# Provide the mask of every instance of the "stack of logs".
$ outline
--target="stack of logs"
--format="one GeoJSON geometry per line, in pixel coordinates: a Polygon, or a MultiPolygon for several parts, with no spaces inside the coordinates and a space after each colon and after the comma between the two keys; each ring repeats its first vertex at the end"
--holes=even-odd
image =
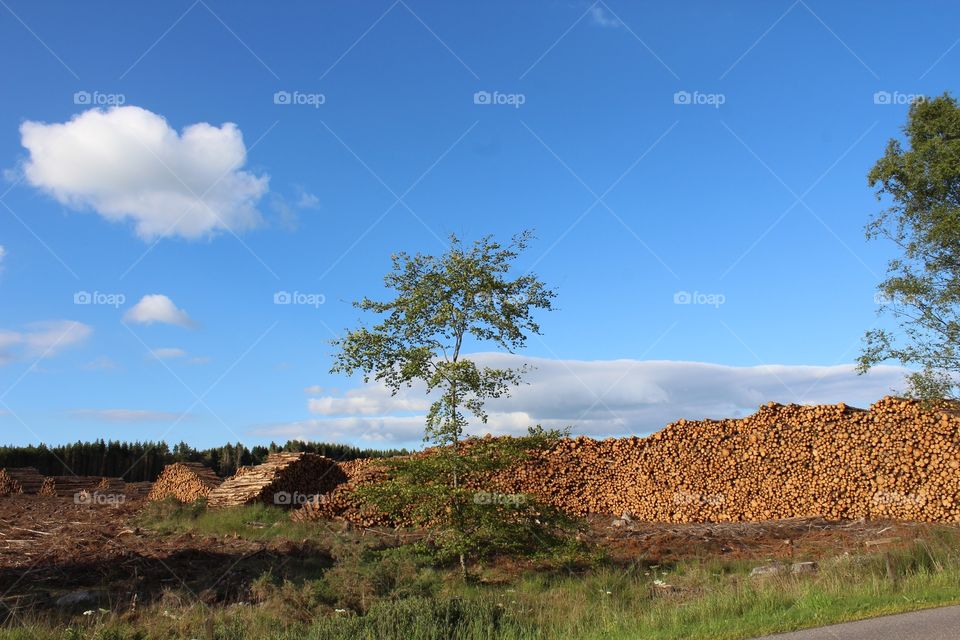
{"type": "Polygon", "coordinates": [[[39,491],[43,481],[43,476],[33,467],[8,467],[2,470],[6,476],[8,485],[13,490],[12,493],[35,494],[39,491]]]}
{"type": "Polygon", "coordinates": [[[10,476],[5,469],[0,469],[0,497],[23,494],[23,490],[21,484],[10,476]]]}
{"type": "Polygon", "coordinates": [[[190,503],[200,499],[207,498],[211,491],[220,485],[223,481],[212,470],[200,463],[180,462],[166,466],[150,489],[146,499],[153,501],[163,500],[167,498],[173,498],[180,502],[190,503]]]}
{"type": "Polygon", "coordinates": [[[382,461],[371,459],[359,459],[337,463],[345,476],[345,481],[326,493],[313,496],[298,509],[291,513],[291,519],[295,521],[304,521],[343,517],[357,524],[367,526],[392,524],[390,518],[366,506],[354,492],[357,487],[364,484],[380,481],[386,478],[386,470],[382,461]]]}
{"type": "MultiPolygon", "coordinates": [[[[575,515],[631,513],[636,520],[667,522],[724,522],[806,517],[837,519],[876,518],[933,521],[960,521],[960,414],[952,405],[931,409],[916,401],[888,397],[876,403],[867,411],[842,405],[809,406],[768,404],[743,419],[678,421],[647,437],[594,440],[588,438],[564,439],[550,450],[534,453],[520,464],[479,483],[486,491],[529,495],[575,515]]],[[[376,462],[366,462],[367,478],[357,469],[348,472],[349,482],[305,506],[294,518],[340,517],[362,524],[370,524],[370,516],[349,493],[359,483],[377,481],[376,462]]]]}
{"type": "Polygon", "coordinates": [[[218,508],[251,504],[256,502],[280,506],[299,506],[312,496],[327,493],[346,479],[345,474],[334,460],[316,454],[299,452],[301,453],[271,453],[264,463],[241,471],[225,481],[208,495],[208,506],[218,508]]]}
{"type": "Polygon", "coordinates": [[[69,497],[84,491],[92,493],[124,495],[126,484],[122,479],[96,476],[53,476],[44,479],[37,494],[48,497],[52,496],[69,497]]]}
{"type": "Polygon", "coordinates": [[[42,480],[41,486],[37,493],[38,497],[57,497],[54,479],[51,477],[47,477],[42,480]]]}

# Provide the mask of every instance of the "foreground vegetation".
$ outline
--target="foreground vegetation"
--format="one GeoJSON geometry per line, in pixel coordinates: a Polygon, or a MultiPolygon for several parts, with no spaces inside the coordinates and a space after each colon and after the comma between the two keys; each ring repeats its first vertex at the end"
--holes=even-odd
{"type": "Polygon", "coordinates": [[[290,523],[281,510],[257,506],[212,514],[197,507],[158,506],[144,512],[140,525],[158,532],[215,536],[229,534],[260,541],[311,540],[330,552],[330,564],[304,563],[299,574],[280,576],[269,570],[250,584],[248,598],[242,602],[204,605],[188,590],[169,589],[155,602],[132,611],[79,611],[73,616],[21,612],[0,630],[3,640],[143,640],[156,638],[255,639],[297,640],[301,638],[329,639],[568,638],[747,638],[768,633],[960,602],[960,532],[952,526],[932,527],[910,546],[885,552],[845,554],[822,560],[816,573],[749,576],[752,568],[762,563],[719,559],[686,560],[671,566],[649,566],[641,560],[625,566],[588,552],[575,558],[548,556],[513,563],[500,558],[472,567],[475,580],[464,584],[456,566],[438,566],[410,545],[398,546],[377,537],[315,525],[290,523]]]}

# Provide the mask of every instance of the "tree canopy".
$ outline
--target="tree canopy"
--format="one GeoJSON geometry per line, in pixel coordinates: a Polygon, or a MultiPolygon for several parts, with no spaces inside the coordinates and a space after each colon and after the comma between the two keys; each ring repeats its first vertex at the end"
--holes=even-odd
{"type": "Polygon", "coordinates": [[[859,364],[861,373],[884,360],[895,360],[915,370],[909,376],[909,394],[926,399],[957,398],[960,355],[957,350],[960,336],[960,174],[960,107],[952,96],[946,94],[931,100],[919,100],[912,104],[905,128],[906,146],[897,139],[889,140],[885,152],[869,173],[868,180],[880,199],[890,203],[873,218],[867,228],[867,238],[881,237],[894,242],[899,254],[889,262],[886,278],[878,287],[885,307],[880,311],[890,314],[899,324],[899,336],[886,327],[867,331],[859,364]]]}

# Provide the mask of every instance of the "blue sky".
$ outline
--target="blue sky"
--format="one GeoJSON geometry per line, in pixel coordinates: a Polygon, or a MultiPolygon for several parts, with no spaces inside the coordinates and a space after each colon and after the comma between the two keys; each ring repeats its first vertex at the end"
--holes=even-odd
{"type": "Polygon", "coordinates": [[[863,332],[877,321],[874,293],[891,248],[864,240],[863,225],[879,207],[864,176],[905,120],[910,97],[954,90],[960,8],[948,2],[531,2],[455,3],[427,1],[236,3],[207,0],[142,4],[2,1],[0,5],[0,52],[5,58],[0,106],[0,268],[0,441],[30,443],[96,438],[186,440],[200,447],[238,438],[249,444],[294,436],[378,446],[416,443],[421,411],[416,395],[392,400],[378,389],[330,374],[331,338],[360,319],[348,301],[379,292],[392,250],[439,252],[446,234],[505,236],[534,227],[539,239],[519,263],[558,288],[558,311],[542,318],[544,337],[532,339],[522,356],[540,367],[528,386],[495,411],[491,429],[509,433],[532,421],[572,425],[579,434],[646,433],[678,417],[741,415],[765,400],[870,403],[897,384],[901,372],[891,367],[863,379],[849,373],[863,332]],[[274,304],[277,292],[298,293],[299,304],[274,304]],[[91,305],[74,302],[81,292],[91,293],[91,305]]]}

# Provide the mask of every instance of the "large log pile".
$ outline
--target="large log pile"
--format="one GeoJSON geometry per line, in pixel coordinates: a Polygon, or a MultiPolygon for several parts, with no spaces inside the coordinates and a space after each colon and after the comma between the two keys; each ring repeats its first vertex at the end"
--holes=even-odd
{"type": "Polygon", "coordinates": [[[280,506],[300,506],[312,496],[327,493],[347,478],[334,460],[316,454],[302,453],[271,453],[264,463],[244,470],[225,481],[208,495],[208,506],[218,508],[250,504],[258,502],[280,506]]]}
{"type": "Polygon", "coordinates": [[[43,481],[43,476],[33,467],[8,467],[3,470],[11,483],[19,487],[21,493],[28,494],[36,494],[39,490],[43,481]]]}
{"type": "MultiPolygon", "coordinates": [[[[725,522],[799,517],[850,518],[886,518],[933,521],[960,521],[960,415],[952,405],[929,410],[918,402],[889,397],[874,404],[868,411],[840,405],[810,406],[768,404],[743,419],[678,421],[647,437],[598,440],[580,438],[563,440],[549,451],[538,452],[519,465],[490,478],[484,490],[513,494],[529,494],[575,515],[631,513],[634,519],[665,522],[725,522]]],[[[296,517],[304,519],[337,516],[365,524],[369,518],[347,494],[359,482],[376,481],[375,473],[366,479],[359,477],[303,509],[296,517]]]]}
{"type": "Polygon", "coordinates": [[[172,498],[184,503],[191,503],[200,499],[207,498],[211,491],[220,485],[223,481],[212,470],[200,463],[180,462],[167,465],[153,484],[147,496],[148,501],[156,501],[172,498]]]}

